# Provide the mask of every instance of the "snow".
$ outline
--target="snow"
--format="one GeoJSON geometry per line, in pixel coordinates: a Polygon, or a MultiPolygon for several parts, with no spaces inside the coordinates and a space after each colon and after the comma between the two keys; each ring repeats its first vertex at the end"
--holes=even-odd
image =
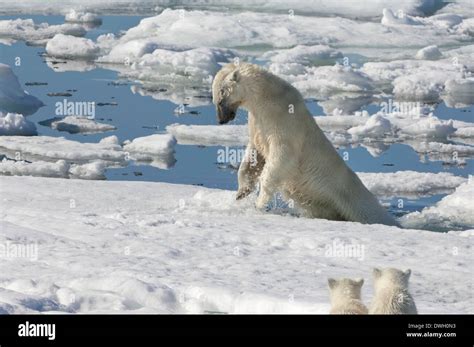
{"type": "Polygon", "coordinates": [[[65,16],[65,21],[67,22],[80,23],[95,23],[99,24],[103,22],[102,21],[101,18],[97,15],[93,13],[77,11],[73,9],[72,8],[65,16]]]}
{"type": "Polygon", "coordinates": [[[46,45],[46,52],[51,56],[62,58],[90,59],[95,58],[99,53],[99,48],[92,40],[84,38],[76,37],[69,35],[60,34],[56,34],[53,38],[48,41],[46,45]]]}
{"type": "Polygon", "coordinates": [[[40,100],[23,90],[17,77],[13,72],[10,66],[0,63],[0,111],[19,113],[25,115],[31,114],[37,111],[43,104],[40,100]]]}
{"type": "Polygon", "coordinates": [[[166,169],[174,165],[175,161],[174,154],[175,153],[174,148],[177,142],[173,135],[167,134],[155,134],[153,135],[136,138],[132,141],[126,141],[122,149],[130,155],[131,159],[141,162],[152,162],[150,164],[159,168],[166,169]]]}
{"type": "Polygon", "coordinates": [[[402,221],[404,226],[412,228],[436,228],[442,230],[450,230],[457,227],[472,227],[474,224],[474,204],[473,200],[474,192],[474,181],[473,176],[470,176],[468,181],[459,186],[454,193],[446,196],[440,201],[436,205],[427,207],[420,212],[416,212],[403,216],[402,221]]]}
{"type": "Polygon", "coordinates": [[[109,124],[101,123],[87,117],[77,116],[69,116],[62,118],[55,118],[45,121],[40,122],[40,124],[50,126],[50,127],[59,131],[64,131],[68,132],[72,134],[76,133],[80,133],[87,134],[104,132],[109,131],[116,130],[115,126],[109,124]]]}
{"type": "Polygon", "coordinates": [[[329,313],[327,277],[358,276],[367,279],[367,285],[363,287],[363,298],[367,303],[374,293],[370,281],[372,267],[412,268],[411,290],[420,313],[473,313],[472,292],[465,282],[471,276],[471,238],[453,233],[441,233],[384,226],[291,217],[255,211],[252,200],[235,201],[235,192],[190,186],[143,182],[89,181],[26,177],[0,177],[0,224],[0,241],[4,249],[31,246],[32,251],[24,259],[6,255],[0,265],[0,311],[12,313],[54,312],[95,313],[201,313],[212,311],[235,313],[329,313]],[[364,252],[355,257],[327,255],[327,250],[340,245],[363,245],[364,252]]]}
{"type": "Polygon", "coordinates": [[[8,113],[4,114],[0,111],[0,136],[13,135],[18,135],[27,136],[36,135],[37,133],[35,124],[25,119],[25,118],[22,114],[8,113]]]}
{"type": "Polygon", "coordinates": [[[417,52],[415,58],[421,60],[436,60],[442,57],[442,54],[439,49],[436,45],[432,45],[421,49],[417,52]]]}
{"type": "Polygon", "coordinates": [[[67,35],[80,36],[85,36],[86,30],[81,25],[68,23],[57,25],[50,25],[46,23],[37,24],[31,19],[16,19],[14,20],[0,20],[0,37],[29,42],[36,44],[43,44],[45,43],[59,33],[67,35]]]}

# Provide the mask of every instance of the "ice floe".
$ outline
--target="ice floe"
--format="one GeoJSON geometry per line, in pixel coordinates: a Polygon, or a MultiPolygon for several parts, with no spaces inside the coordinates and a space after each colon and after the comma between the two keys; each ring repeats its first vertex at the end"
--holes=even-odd
{"type": "Polygon", "coordinates": [[[451,193],[460,185],[467,181],[465,177],[456,176],[450,173],[444,172],[436,173],[409,171],[398,171],[391,173],[372,173],[358,172],[357,174],[364,184],[371,192],[379,197],[414,197],[427,196],[444,193],[451,193]]]}
{"type": "Polygon", "coordinates": [[[174,165],[176,161],[174,157],[174,147],[176,143],[176,140],[173,135],[167,134],[155,134],[153,135],[136,138],[131,141],[125,141],[123,148],[125,152],[129,155],[131,159],[140,162],[151,162],[151,165],[164,169],[166,169],[174,165]]]}
{"type": "Polygon", "coordinates": [[[50,56],[62,58],[89,59],[94,59],[99,53],[99,48],[92,40],[84,38],[76,37],[69,35],[60,34],[56,34],[53,38],[48,41],[46,45],[46,51],[50,56]]]}
{"type": "Polygon", "coordinates": [[[87,33],[83,26],[69,23],[56,25],[50,25],[46,23],[37,24],[31,19],[17,19],[13,20],[0,20],[0,37],[24,41],[35,44],[46,44],[46,42],[57,34],[61,33],[62,34],[76,36],[83,36],[87,33]]]}
{"type": "Polygon", "coordinates": [[[24,91],[21,86],[17,77],[13,72],[10,66],[0,63],[0,111],[12,112],[27,115],[31,114],[37,111],[40,107],[44,105],[40,100],[24,91]]]}
{"type": "Polygon", "coordinates": [[[106,164],[100,160],[85,164],[71,164],[64,160],[59,160],[55,162],[43,161],[28,162],[26,161],[18,161],[3,159],[0,163],[0,175],[15,176],[26,176],[47,177],[70,178],[96,180],[105,178],[104,173],[106,168],[106,164]]]}
{"type": "Polygon", "coordinates": [[[88,12],[77,11],[73,9],[72,8],[65,16],[65,20],[66,22],[79,23],[91,23],[98,24],[102,23],[102,19],[96,14],[88,12]]]}
{"type": "Polygon", "coordinates": [[[454,230],[461,228],[472,227],[474,224],[474,204],[473,200],[474,192],[474,180],[471,175],[469,180],[458,187],[454,193],[446,196],[440,201],[436,205],[427,207],[420,212],[414,212],[402,217],[402,222],[405,227],[412,228],[434,229],[445,230],[454,230]]]}
{"type": "Polygon", "coordinates": [[[60,131],[64,131],[68,132],[72,134],[77,133],[81,133],[85,134],[105,132],[108,131],[112,131],[116,129],[116,127],[112,125],[98,122],[88,117],[76,116],[68,116],[63,118],[57,117],[44,121],[39,122],[40,125],[50,126],[53,129],[60,131]]]}
{"type": "Polygon", "coordinates": [[[18,136],[2,136],[0,139],[0,149],[5,153],[10,154],[12,158],[17,157],[16,153],[20,153],[21,159],[31,161],[42,160],[49,161],[66,160],[78,163],[83,163],[98,160],[102,160],[119,164],[124,162],[126,156],[118,142],[117,137],[113,136],[103,139],[97,143],[84,143],[66,139],[61,137],[39,136],[30,137],[18,136]]]}

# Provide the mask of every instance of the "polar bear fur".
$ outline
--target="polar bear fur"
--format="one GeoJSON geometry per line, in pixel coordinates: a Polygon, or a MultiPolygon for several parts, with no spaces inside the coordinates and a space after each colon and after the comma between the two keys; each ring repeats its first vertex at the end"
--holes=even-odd
{"type": "Polygon", "coordinates": [[[371,304],[370,313],[373,314],[417,314],[417,309],[413,298],[408,291],[408,283],[411,272],[411,270],[402,271],[394,268],[380,269],[375,268],[373,271],[375,295],[371,304]]]}
{"type": "Polygon", "coordinates": [[[331,309],[329,314],[368,314],[368,310],[361,299],[361,288],[364,282],[363,279],[354,280],[346,278],[340,279],[338,280],[330,278],[328,281],[330,292],[331,309]]]}
{"type": "Polygon", "coordinates": [[[281,192],[286,199],[291,200],[306,212],[308,217],[360,222],[370,224],[398,225],[363,184],[358,177],[345,163],[319,127],[308,110],[300,93],[287,82],[256,65],[244,63],[236,64],[231,63],[223,67],[216,75],[212,85],[213,101],[216,105],[219,123],[223,124],[235,118],[237,108],[242,107],[248,111],[249,139],[245,157],[239,169],[237,199],[242,199],[251,193],[259,182],[260,189],[256,204],[259,209],[265,208],[276,192],[281,192]]]}

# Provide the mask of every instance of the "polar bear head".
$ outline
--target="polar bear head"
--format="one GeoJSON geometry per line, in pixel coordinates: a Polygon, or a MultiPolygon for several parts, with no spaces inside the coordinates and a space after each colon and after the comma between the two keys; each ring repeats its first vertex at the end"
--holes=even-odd
{"type": "Polygon", "coordinates": [[[353,280],[348,278],[337,279],[329,278],[328,281],[328,285],[330,290],[330,294],[331,302],[336,302],[342,298],[351,299],[361,299],[361,290],[364,280],[361,278],[353,280]]]}
{"type": "Polygon", "coordinates": [[[391,287],[389,288],[397,287],[408,288],[408,283],[410,276],[411,272],[410,268],[404,271],[393,268],[389,268],[383,269],[374,268],[373,271],[374,283],[374,287],[376,290],[380,288],[391,287]]]}
{"type": "Polygon", "coordinates": [[[218,72],[213,81],[212,88],[213,102],[216,106],[217,112],[217,116],[219,124],[224,124],[234,119],[238,108],[243,103],[244,95],[242,85],[239,83],[241,75],[239,69],[239,65],[231,63],[226,65],[218,72]]]}

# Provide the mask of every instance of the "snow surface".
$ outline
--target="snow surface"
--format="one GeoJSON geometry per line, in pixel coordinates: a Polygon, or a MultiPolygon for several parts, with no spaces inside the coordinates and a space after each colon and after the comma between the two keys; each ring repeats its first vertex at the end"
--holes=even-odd
{"type": "Polygon", "coordinates": [[[31,114],[37,111],[43,104],[40,100],[23,90],[17,77],[8,65],[0,63],[0,111],[19,113],[25,115],[31,114]]]}
{"type": "Polygon", "coordinates": [[[23,115],[12,113],[5,113],[0,112],[0,136],[13,135],[31,136],[37,134],[36,128],[35,124],[25,119],[23,115]]]}
{"type": "Polygon", "coordinates": [[[255,211],[252,199],[235,202],[235,192],[161,183],[68,180],[52,178],[14,177],[0,177],[0,241],[4,249],[30,248],[22,259],[9,252],[0,263],[0,311],[7,313],[57,312],[200,313],[212,311],[235,313],[329,313],[327,277],[363,276],[367,281],[362,290],[364,301],[369,302],[373,294],[371,275],[372,267],[412,268],[411,290],[420,313],[474,313],[472,289],[466,279],[472,278],[472,241],[470,233],[441,233],[384,226],[291,217],[255,211]],[[355,257],[343,252],[337,254],[337,247],[352,246],[363,248],[355,257]]]}

